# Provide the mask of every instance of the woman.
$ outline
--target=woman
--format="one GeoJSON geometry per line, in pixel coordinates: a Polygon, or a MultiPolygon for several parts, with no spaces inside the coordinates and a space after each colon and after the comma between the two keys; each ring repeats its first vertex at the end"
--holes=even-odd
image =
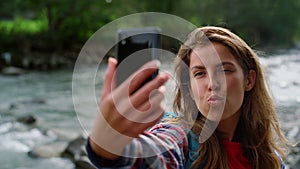
{"type": "Polygon", "coordinates": [[[100,105],[100,113],[96,121],[87,146],[89,157],[94,164],[99,168],[183,168],[248,169],[253,168],[258,169],[263,168],[267,169],[284,168],[282,163],[283,149],[278,145],[283,145],[286,141],[280,130],[276,113],[272,100],[265,85],[262,69],[257,56],[249,46],[236,35],[226,29],[217,27],[202,27],[191,33],[187,40],[180,48],[175,66],[175,71],[178,84],[173,108],[176,113],[158,123],[164,112],[160,104],[163,98],[164,90],[162,86],[169,78],[168,74],[163,73],[134,93],[130,92],[135,90],[147,76],[151,75],[160,65],[155,62],[151,62],[145,65],[143,71],[130,78],[116,89],[114,85],[113,74],[116,68],[116,63],[115,59],[110,59],[100,105]],[[129,89],[129,100],[132,106],[128,105],[128,100],[125,89],[129,89]],[[130,114],[132,118],[125,118],[130,114]]]}

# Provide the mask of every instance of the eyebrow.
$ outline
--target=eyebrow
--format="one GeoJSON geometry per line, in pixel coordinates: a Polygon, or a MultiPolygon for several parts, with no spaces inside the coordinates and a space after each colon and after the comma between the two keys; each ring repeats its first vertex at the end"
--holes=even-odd
{"type": "Polygon", "coordinates": [[[215,67],[221,67],[227,65],[234,66],[234,64],[230,62],[223,62],[219,64],[215,67]]]}
{"type": "MultiPolygon", "coordinates": [[[[216,65],[216,67],[221,67],[227,65],[234,66],[234,64],[230,62],[223,62],[221,63],[216,65]]],[[[196,69],[205,69],[205,66],[196,65],[196,66],[191,67],[191,70],[196,69]]]]}
{"type": "Polygon", "coordinates": [[[191,71],[195,69],[197,70],[201,69],[205,69],[205,66],[201,66],[198,65],[194,66],[190,69],[191,71]]]}

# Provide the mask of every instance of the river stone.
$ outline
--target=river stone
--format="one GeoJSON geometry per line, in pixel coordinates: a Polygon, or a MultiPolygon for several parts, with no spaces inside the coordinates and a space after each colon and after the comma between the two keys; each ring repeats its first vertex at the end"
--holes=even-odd
{"type": "Polygon", "coordinates": [[[76,169],[96,169],[91,163],[88,158],[87,156],[82,156],[77,160],[75,161],[76,169]]]}
{"type": "Polygon", "coordinates": [[[52,135],[56,137],[58,139],[56,140],[63,141],[67,141],[74,140],[79,137],[79,134],[74,132],[71,132],[63,130],[54,129],[50,129],[46,131],[47,136],[48,135],[52,135]]]}
{"type": "Polygon", "coordinates": [[[76,166],[76,169],[95,169],[95,168],[89,160],[87,156],[87,153],[85,147],[87,139],[85,136],[81,135],[69,143],[67,147],[63,153],[62,152],[62,157],[64,157],[68,158],[74,162],[76,166]]]}
{"type": "Polygon", "coordinates": [[[2,74],[6,75],[15,76],[16,75],[20,75],[25,73],[25,70],[24,70],[20,68],[14,67],[10,66],[12,67],[7,67],[3,69],[2,70],[2,74]]]}
{"type": "Polygon", "coordinates": [[[47,158],[56,157],[60,157],[62,153],[66,148],[67,147],[67,143],[65,142],[56,142],[54,143],[53,143],[42,145],[35,147],[30,151],[29,150],[28,154],[30,157],[41,158],[47,158]]]}
{"type": "Polygon", "coordinates": [[[30,115],[27,115],[21,116],[17,118],[17,121],[28,125],[34,124],[36,122],[36,118],[32,115],[28,114],[30,115]]]}
{"type": "Polygon", "coordinates": [[[64,157],[70,158],[73,161],[75,161],[80,158],[80,156],[84,155],[85,154],[84,151],[86,142],[86,138],[83,136],[79,136],[79,137],[75,139],[70,142],[65,150],[62,155],[64,157]]]}
{"type": "Polygon", "coordinates": [[[18,109],[23,106],[25,106],[20,103],[12,103],[11,105],[10,103],[9,110],[11,110],[18,109]]]}

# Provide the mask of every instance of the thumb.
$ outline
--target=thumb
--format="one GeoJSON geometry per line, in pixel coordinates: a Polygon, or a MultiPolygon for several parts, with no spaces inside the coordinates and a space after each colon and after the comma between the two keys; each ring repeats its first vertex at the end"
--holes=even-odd
{"type": "Polygon", "coordinates": [[[105,76],[102,92],[101,97],[101,101],[102,101],[104,97],[110,93],[111,93],[111,92],[115,87],[115,83],[114,74],[116,70],[117,64],[117,60],[113,58],[110,57],[108,60],[108,66],[106,71],[105,76]]]}

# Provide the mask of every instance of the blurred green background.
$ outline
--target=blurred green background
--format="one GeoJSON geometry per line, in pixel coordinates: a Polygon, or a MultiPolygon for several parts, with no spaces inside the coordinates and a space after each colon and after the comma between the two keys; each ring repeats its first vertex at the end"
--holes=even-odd
{"type": "Polygon", "coordinates": [[[197,26],[211,25],[216,26],[222,26],[230,29],[244,39],[250,46],[267,51],[273,51],[284,48],[292,48],[299,44],[300,38],[300,0],[248,0],[246,1],[236,0],[148,0],[56,0],[0,0],[0,54],[9,53],[12,57],[12,65],[16,66],[35,69],[49,69],[56,68],[64,64],[72,65],[76,59],[81,48],[90,36],[96,31],[104,25],[120,17],[131,14],[141,12],[162,12],[172,14],[183,18],[191,22],[197,26]],[[53,55],[58,55],[63,62],[48,64],[43,62],[50,61],[53,55]],[[23,61],[22,57],[29,56],[40,62],[23,61]]]}

